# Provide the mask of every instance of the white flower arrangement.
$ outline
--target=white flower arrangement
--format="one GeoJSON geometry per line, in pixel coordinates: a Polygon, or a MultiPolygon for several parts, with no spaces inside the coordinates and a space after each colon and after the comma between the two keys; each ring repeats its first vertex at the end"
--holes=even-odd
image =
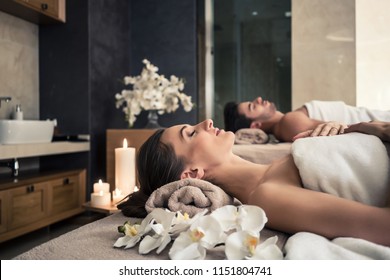
{"type": "Polygon", "coordinates": [[[256,259],[279,260],[283,259],[283,253],[276,244],[277,240],[277,236],[271,237],[260,243],[260,233],[267,221],[265,213],[260,207],[249,205],[242,205],[238,207],[232,205],[228,205],[218,209],[207,215],[207,209],[191,218],[186,214],[183,215],[179,212],[173,212],[159,208],[154,209],[140,224],[133,224],[126,222],[121,226],[118,227],[118,231],[124,235],[114,243],[114,247],[123,247],[126,249],[134,247],[139,242],[138,254],[147,254],[153,250],[158,254],[164,250],[169,243],[173,242],[172,246],[169,251],[169,257],[173,260],[201,260],[205,259],[207,252],[216,248],[224,247],[225,257],[230,260],[254,260],[256,259]]]}
{"type": "Polygon", "coordinates": [[[133,89],[125,89],[115,95],[116,101],[116,108],[123,106],[123,111],[131,128],[136,120],[136,116],[140,114],[142,110],[156,110],[158,114],[171,113],[176,111],[181,104],[186,112],[191,111],[194,105],[191,100],[191,97],[183,93],[184,85],[183,79],[171,75],[169,80],[162,75],[157,74],[158,68],[152,64],[146,58],[142,61],[145,65],[140,75],[134,77],[130,76],[124,76],[124,83],[126,86],[131,85],[133,89]]]}

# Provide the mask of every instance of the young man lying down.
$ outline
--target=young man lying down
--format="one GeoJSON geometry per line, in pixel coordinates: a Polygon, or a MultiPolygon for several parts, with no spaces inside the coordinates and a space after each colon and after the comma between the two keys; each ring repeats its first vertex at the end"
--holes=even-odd
{"type": "Polygon", "coordinates": [[[257,128],[262,130],[268,134],[273,134],[278,141],[285,142],[292,142],[294,136],[301,132],[313,129],[322,123],[323,125],[316,129],[321,129],[320,135],[335,135],[343,132],[347,125],[362,122],[366,122],[378,120],[390,122],[390,111],[371,110],[363,107],[355,107],[347,105],[341,101],[313,101],[306,103],[301,107],[293,111],[286,113],[279,112],[274,103],[258,97],[252,101],[238,103],[234,102],[230,102],[225,105],[224,112],[225,130],[234,132],[244,128],[257,128]]]}

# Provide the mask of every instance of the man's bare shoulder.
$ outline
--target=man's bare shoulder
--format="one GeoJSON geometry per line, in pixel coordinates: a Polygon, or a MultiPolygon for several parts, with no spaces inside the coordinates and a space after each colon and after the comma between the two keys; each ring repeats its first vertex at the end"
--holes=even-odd
{"type": "Polygon", "coordinates": [[[302,106],[297,109],[291,112],[300,112],[304,114],[308,117],[309,116],[308,111],[305,105],[302,106]]]}
{"type": "Polygon", "coordinates": [[[293,137],[299,133],[315,128],[319,124],[323,122],[310,119],[305,113],[304,111],[300,110],[289,112],[284,115],[278,124],[278,134],[280,138],[284,141],[291,142],[293,137]]]}
{"type": "Polygon", "coordinates": [[[311,122],[308,116],[302,111],[293,111],[285,114],[281,119],[279,123],[281,129],[285,130],[286,129],[291,129],[295,131],[296,130],[306,129],[309,122],[310,123],[311,122]]]}

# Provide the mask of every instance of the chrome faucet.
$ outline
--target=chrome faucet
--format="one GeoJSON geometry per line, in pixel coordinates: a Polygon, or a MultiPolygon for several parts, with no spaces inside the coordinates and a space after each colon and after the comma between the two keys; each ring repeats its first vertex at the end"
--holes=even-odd
{"type": "Polygon", "coordinates": [[[1,106],[1,102],[4,101],[8,103],[10,101],[11,101],[12,98],[10,97],[0,97],[0,108],[1,106]]]}
{"type": "Polygon", "coordinates": [[[7,167],[11,169],[13,177],[17,177],[19,173],[19,163],[17,159],[18,158],[16,158],[6,161],[0,162],[0,167],[7,167]]]}

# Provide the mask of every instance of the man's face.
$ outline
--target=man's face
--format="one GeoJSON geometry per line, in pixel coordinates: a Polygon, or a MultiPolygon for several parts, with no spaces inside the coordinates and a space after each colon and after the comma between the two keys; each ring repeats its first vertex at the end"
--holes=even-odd
{"type": "Polygon", "coordinates": [[[260,97],[258,97],[251,102],[248,102],[250,101],[239,103],[238,106],[238,113],[253,121],[258,121],[263,122],[268,120],[275,114],[276,110],[275,104],[266,100],[264,100],[260,97]]]}

